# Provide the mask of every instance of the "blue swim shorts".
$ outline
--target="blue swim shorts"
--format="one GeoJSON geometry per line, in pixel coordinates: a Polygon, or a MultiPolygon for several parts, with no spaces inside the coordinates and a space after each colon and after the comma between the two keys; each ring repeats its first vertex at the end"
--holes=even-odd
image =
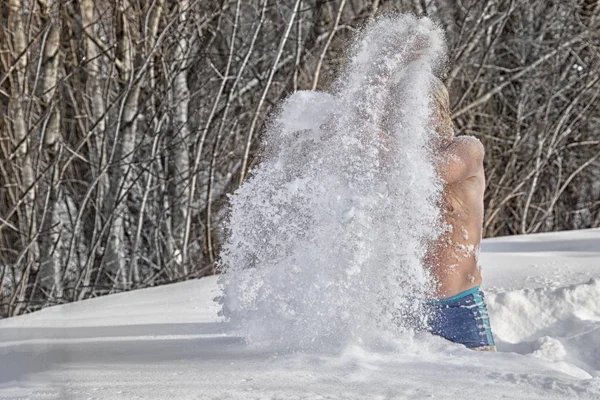
{"type": "Polygon", "coordinates": [[[491,330],[488,312],[484,300],[484,295],[479,286],[477,286],[446,299],[434,300],[427,301],[427,305],[430,309],[431,319],[429,323],[429,329],[432,334],[440,336],[450,341],[462,344],[469,348],[474,348],[491,346],[495,345],[491,330]]]}

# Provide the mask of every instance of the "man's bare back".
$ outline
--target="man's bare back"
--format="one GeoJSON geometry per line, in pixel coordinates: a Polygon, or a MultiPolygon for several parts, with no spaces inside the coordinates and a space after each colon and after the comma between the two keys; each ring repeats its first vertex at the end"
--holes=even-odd
{"type": "Polygon", "coordinates": [[[451,117],[448,92],[440,80],[434,79],[434,90],[431,103],[433,107],[432,124],[435,129],[435,134],[432,139],[434,162],[437,172],[443,183],[443,189],[440,204],[441,217],[444,231],[436,240],[430,243],[425,262],[431,272],[434,283],[432,296],[433,300],[429,302],[431,309],[430,331],[434,334],[472,349],[494,351],[495,345],[483,293],[480,288],[482,279],[478,257],[480,248],[484,210],[483,202],[485,187],[485,178],[483,165],[484,149],[480,141],[472,136],[454,137],[454,127],[451,117]]]}
{"type": "Polygon", "coordinates": [[[480,141],[473,137],[463,136],[453,139],[441,148],[436,161],[438,172],[444,183],[441,208],[445,231],[431,247],[427,260],[436,281],[435,296],[439,298],[448,298],[480,284],[482,280],[478,261],[483,221],[483,199],[485,187],[485,178],[483,166],[484,149],[480,141]]]}

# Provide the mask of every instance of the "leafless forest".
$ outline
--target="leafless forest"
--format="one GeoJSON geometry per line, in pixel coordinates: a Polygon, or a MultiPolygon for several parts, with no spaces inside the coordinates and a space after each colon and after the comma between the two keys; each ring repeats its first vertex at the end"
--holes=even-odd
{"type": "Polygon", "coordinates": [[[1,0],[0,9],[0,318],[25,313],[50,305],[212,274],[219,249],[227,197],[243,180],[257,159],[259,138],[267,116],[279,99],[298,89],[327,89],[345,61],[343,54],[349,40],[365,23],[383,13],[401,11],[430,16],[446,29],[449,48],[449,61],[445,79],[452,93],[453,117],[459,133],[479,136],[486,148],[487,181],[485,235],[494,236],[600,226],[600,2],[593,0],[1,0]]]}

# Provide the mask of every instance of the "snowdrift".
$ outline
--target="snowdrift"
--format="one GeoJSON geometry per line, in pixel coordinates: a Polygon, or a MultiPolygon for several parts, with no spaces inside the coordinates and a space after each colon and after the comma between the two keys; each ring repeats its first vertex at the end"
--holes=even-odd
{"type": "Polygon", "coordinates": [[[477,353],[430,335],[384,338],[372,343],[353,343],[319,352],[285,353],[247,347],[217,315],[219,307],[212,299],[220,294],[215,277],[105,297],[46,309],[36,313],[0,321],[0,399],[57,399],[168,399],[365,399],[422,399],[427,398],[460,399],[600,399],[600,229],[483,240],[484,283],[493,329],[498,343],[499,353],[477,353]]]}

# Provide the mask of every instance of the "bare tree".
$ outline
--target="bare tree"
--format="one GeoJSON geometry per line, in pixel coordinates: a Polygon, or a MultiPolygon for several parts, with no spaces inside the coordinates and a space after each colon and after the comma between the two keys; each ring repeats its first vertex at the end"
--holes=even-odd
{"type": "Polygon", "coordinates": [[[38,265],[40,253],[37,239],[38,231],[38,218],[35,205],[36,198],[34,165],[32,146],[32,139],[27,129],[29,123],[25,120],[26,112],[26,96],[31,95],[27,71],[28,63],[26,32],[23,14],[25,4],[19,0],[9,0],[8,5],[8,36],[10,64],[9,78],[11,91],[8,108],[8,118],[10,122],[13,150],[9,157],[15,161],[14,169],[17,181],[17,201],[15,205],[18,216],[21,248],[18,257],[23,267],[14,271],[13,278],[16,284],[9,303],[9,314],[19,314],[26,305],[27,291],[31,280],[38,270],[38,265]]]}
{"type": "Polygon", "coordinates": [[[59,107],[56,100],[60,57],[60,42],[61,20],[60,16],[61,4],[56,0],[40,1],[42,22],[47,28],[41,43],[43,56],[41,60],[42,75],[41,92],[43,122],[41,124],[41,137],[43,141],[45,161],[50,167],[49,175],[50,179],[47,191],[47,213],[46,218],[42,218],[41,226],[48,232],[41,256],[42,281],[43,282],[46,269],[51,277],[49,288],[51,298],[62,299],[64,294],[63,276],[65,272],[63,265],[65,261],[66,235],[62,235],[63,225],[61,218],[61,208],[65,201],[60,181],[61,142],[62,142],[60,127],[61,123],[59,107]]]}

